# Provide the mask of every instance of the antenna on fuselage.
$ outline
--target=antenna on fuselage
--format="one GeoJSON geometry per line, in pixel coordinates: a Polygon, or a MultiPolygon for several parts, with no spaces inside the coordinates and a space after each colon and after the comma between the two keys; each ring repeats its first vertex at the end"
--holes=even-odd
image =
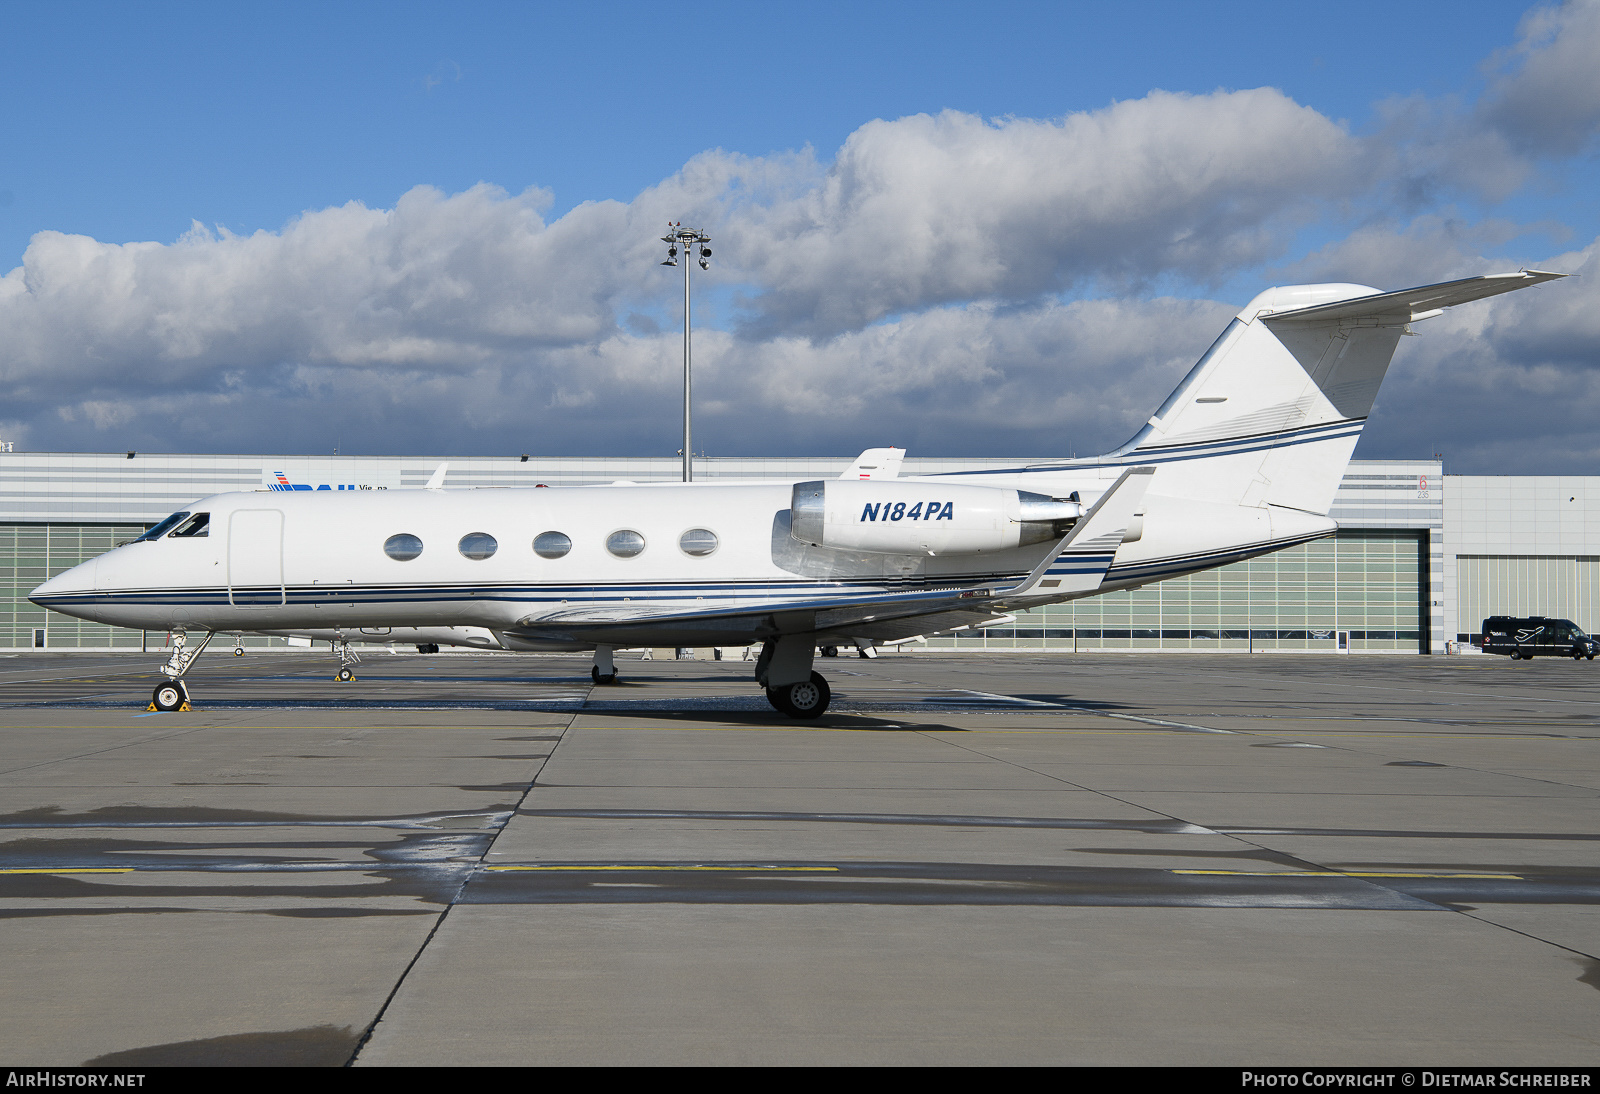
{"type": "Polygon", "coordinates": [[[448,462],[444,462],[439,465],[425,485],[424,489],[431,490],[442,490],[448,466],[448,462]]]}

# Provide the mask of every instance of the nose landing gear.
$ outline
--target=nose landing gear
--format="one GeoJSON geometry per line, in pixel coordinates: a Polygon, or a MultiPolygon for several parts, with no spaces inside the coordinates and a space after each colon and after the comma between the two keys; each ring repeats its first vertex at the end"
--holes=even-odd
{"type": "Polygon", "coordinates": [[[199,645],[191,650],[187,647],[185,631],[176,631],[173,635],[173,651],[161,671],[167,679],[155,688],[147,711],[170,712],[191,710],[190,699],[183,677],[214,636],[215,632],[208,632],[199,645]]]}
{"type": "Polygon", "coordinates": [[[352,682],[356,678],[351,666],[360,663],[360,658],[351,648],[348,640],[341,638],[334,643],[335,650],[340,662],[340,666],[334,678],[337,682],[352,682]]]}
{"type": "Polygon", "coordinates": [[[185,683],[180,679],[174,679],[157,686],[154,690],[151,702],[147,710],[160,712],[189,711],[191,707],[185,683]]]}

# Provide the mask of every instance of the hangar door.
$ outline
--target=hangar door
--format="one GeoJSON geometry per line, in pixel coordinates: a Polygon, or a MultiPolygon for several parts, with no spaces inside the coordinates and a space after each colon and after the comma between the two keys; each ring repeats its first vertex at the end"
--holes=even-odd
{"type": "Polygon", "coordinates": [[[283,582],[283,515],[279,510],[242,510],[231,513],[228,532],[228,578],[230,603],[237,607],[277,607],[285,602],[283,582]]]}
{"type": "Polygon", "coordinates": [[[1530,616],[1537,615],[1569,619],[1591,634],[1600,624],[1600,559],[1595,556],[1489,556],[1457,555],[1457,631],[1468,635],[1478,633],[1485,618],[1494,615],[1530,616]]]}

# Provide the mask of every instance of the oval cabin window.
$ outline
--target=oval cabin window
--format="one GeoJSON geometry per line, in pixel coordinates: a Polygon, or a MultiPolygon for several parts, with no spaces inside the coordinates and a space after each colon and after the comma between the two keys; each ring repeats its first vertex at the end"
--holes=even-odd
{"type": "Polygon", "coordinates": [[[388,538],[384,544],[385,554],[392,559],[399,561],[408,561],[416,558],[422,553],[423,544],[419,537],[409,534],[397,534],[388,538]]]}
{"type": "Polygon", "coordinates": [[[496,552],[498,544],[494,537],[486,533],[477,532],[468,534],[461,539],[458,546],[460,552],[464,557],[474,560],[481,560],[489,558],[496,552]]]}
{"type": "Polygon", "coordinates": [[[563,557],[570,552],[572,544],[571,538],[562,533],[554,531],[547,531],[537,536],[533,542],[533,548],[537,556],[548,559],[555,559],[563,557]]]}
{"type": "Polygon", "coordinates": [[[694,557],[705,557],[715,552],[720,544],[715,532],[701,528],[685,531],[679,541],[680,549],[687,555],[694,557]]]}
{"type": "Polygon", "coordinates": [[[609,552],[618,558],[631,558],[640,554],[645,548],[645,538],[636,531],[624,529],[614,532],[607,538],[606,545],[609,552]]]}

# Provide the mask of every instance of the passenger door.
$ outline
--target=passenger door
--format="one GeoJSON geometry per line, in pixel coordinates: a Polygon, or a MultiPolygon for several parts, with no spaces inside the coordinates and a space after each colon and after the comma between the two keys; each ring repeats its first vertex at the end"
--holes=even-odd
{"type": "Polygon", "coordinates": [[[248,608],[278,607],[285,603],[283,576],[283,515],[280,510],[237,510],[230,515],[228,533],[228,578],[230,603],[235,607],[248,608]]]}

